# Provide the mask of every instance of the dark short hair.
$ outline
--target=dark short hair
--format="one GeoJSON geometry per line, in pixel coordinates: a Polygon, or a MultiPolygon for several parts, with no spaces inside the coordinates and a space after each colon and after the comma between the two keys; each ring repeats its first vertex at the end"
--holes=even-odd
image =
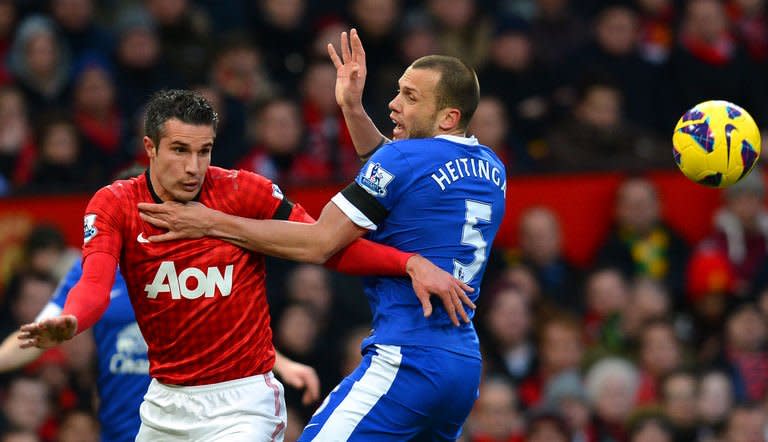
{"type": "Polygon", "coordinates": [[[184,123],[196,125],[211,125],[215,132],[218,122],[218,115],[208,101],[201,95],[194,91],[173,89],[175,90],[162,90],[153,95],[147,105],[144,127],[145,133],[158,147],[164,128],[165,121],[175,118],[184,123]]]}
{"type": "Polygon", "coordinates": [[[430,55],[419,58],[409,66],[414,69],[425,69],[437,71],[441,74],[436,89],[437,110],[441,110],[449,107],[459,109],[461,115],[459,126],[465,129],[469,123],[478,105],[480,94],[478,79],[474,69],[458,58],[441,55],[430,55]]]}

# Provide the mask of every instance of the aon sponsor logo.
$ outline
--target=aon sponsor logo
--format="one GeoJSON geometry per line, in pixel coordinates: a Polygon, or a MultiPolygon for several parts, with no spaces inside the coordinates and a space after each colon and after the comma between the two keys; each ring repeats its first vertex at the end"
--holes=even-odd
{"type": "Polygon", "coordinates": [[[206,272],[194,267],[186,268],[178,274],[173,261],[164,261],[160,266],[151,284],[144,286],[148,298],[153,299],[157,298],[158,294],[170,292],[172,299],[195,299],[204,296],[208,298],[213,297],[217,288],[222,296],[227,296],[231,293],[232,283],[233,265],[226,265],[223,276],[218,267],[209,267],[206,272]]]}

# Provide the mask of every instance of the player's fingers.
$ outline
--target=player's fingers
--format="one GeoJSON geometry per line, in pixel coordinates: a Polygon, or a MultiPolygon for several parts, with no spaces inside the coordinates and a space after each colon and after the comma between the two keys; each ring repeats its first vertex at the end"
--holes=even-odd
{"type": "Polygon", "coordinates": [[[454,278],[457,283],[464,291],[472,293],[476,290],[475,289],[463,281],[457,278],[454,278]]]}
{"type": "Polygon", "coordinates": [[[165,211],[165,207],[161,204],[149,203],[140,202],[138,205],[138,210],[141,212],[156,213],[160,213],[165,211]]]}
{"type": "Polygon", "coordinates": [[[422,306],[424,318],[431,316],[432,312],[432,306],[430,300],[430,293],[422,287],[414,287],[416,295],[422,306]]]}
{"type": "Polygon", "coordinates": [[[365,59],[365,52],[360,38],[357,30],[353,28],[351,32],[350,40],[352,53],[354,60],[364,65],[365,59]]]}
{"type": "Polygon", "coordinates": [[[303,401],[305,405],[311,404],[312,403],[319,399],[320,389],[320,382],[318,377],[314,371],[309,373],[306,381],[306,388],[303,397],[303,401]]]}
{"type": "Polygon", "coordinates": [[[330,58],[334,65],[337,70],[342,67],[342,63],[335,49],[332,44],[329,43],[327,46],[328,53],[330,58]]]}
{"type": "Polygon", "coordinates": [[[151,236],[147,238],[150,242],[163,242],[170,241],[183,238],[183,235],[178,232],[170,231],[165,233],[151,236]]]}
{"type": "Polygon", "coordinates": [[[342,32],[341,37],[341,49],[342,59],[345,64],[351,60],[351,56],[350,49],[347,32],[342,32]]]}
{"type": "Polygon", "coordinates": [[[33,339],[27,339],[29,340],[25,340],[20,343],[19,347],[23,349],[35,347],[37,341],[33,339]]]}
{"type": "Polygon", "coordinates": [[[441,295],[440,297],[443,303],[445,309],[451,321],[455,326],[459,326],[460,324],[456,315],[455,306],[452,300],[450,295],[441,295]]]}
{"type": "Polygon", "coordinates": [[[466,294],[467,293],[461,293],[459,297],[462,303],[467,306],[474,310],[476,309],[476,306],[466,294]]]}
{"type": "Polygon", "coordinates": [[[469,323],[470,321],[469,316],[468,316],[461,300],[461,296],[464,294],[463,291],[457,289],[454,293],[452,299],[456,308],[464,323],[469,323]]]}
{"type": "Polygon", "coordinates": [[[151,224],[158,227],[165,229],[170,229],[170,224],[166,221],[162,219],[156,217],[149,214],[140,212],[139,214],[142,220],[151,224]]]}

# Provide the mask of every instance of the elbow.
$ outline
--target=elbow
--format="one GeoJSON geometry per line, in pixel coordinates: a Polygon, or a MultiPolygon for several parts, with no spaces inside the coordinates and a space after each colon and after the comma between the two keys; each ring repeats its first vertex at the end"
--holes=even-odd
{"type": "Polygon", "coordinates": [[[336,253],[337,249],[335,242],[330,238],[318,238],[307,251],[306,263],[307,262],[314,264],[323,264],[331,258],[336,253]]]}

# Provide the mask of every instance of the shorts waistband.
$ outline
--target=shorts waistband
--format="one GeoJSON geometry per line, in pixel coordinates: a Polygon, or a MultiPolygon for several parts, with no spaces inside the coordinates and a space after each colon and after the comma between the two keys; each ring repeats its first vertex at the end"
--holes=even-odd
{"type": "Polygon", "coordinates": [[[270,370],[269,372],[237,379],[210,384],[191,386],[183,386],[163,383],[154,378],[152,379],[151,384],[169,392],[180,393],[192,395],[208,393],[212,391],[219,391],[228,389],[241,387],[254,384],[263,384],[272,382],[275,378],[273,373],[270,370]]]}

